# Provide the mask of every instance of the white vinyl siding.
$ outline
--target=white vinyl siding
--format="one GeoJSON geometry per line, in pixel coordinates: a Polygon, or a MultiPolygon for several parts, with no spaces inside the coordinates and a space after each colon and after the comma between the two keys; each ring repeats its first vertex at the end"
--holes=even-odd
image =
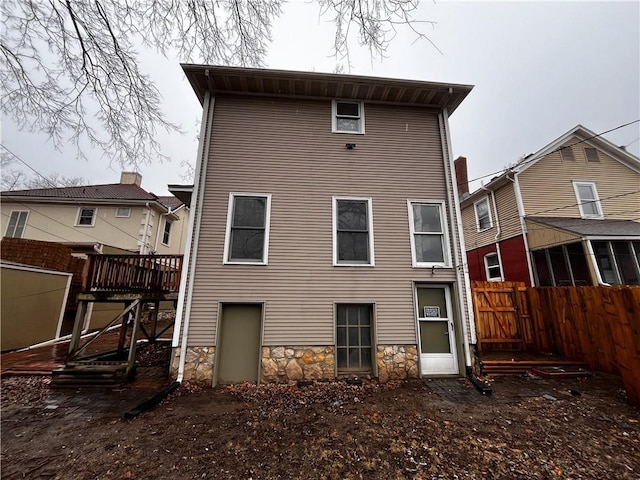
{"type": "Polygon", "coordinates": [[[448,245],[449,241],[444,202],[434,201],[409,200],[408,205],[411,242],[412,263],[414,267],[449,267],[451,263],[448,245]]]}

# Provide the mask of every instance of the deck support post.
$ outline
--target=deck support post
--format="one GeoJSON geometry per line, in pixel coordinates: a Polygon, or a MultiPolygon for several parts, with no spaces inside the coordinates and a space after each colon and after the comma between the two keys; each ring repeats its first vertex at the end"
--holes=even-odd
{"type": "Polygon", "coordinates": [[[128,361],[125,374],[125,379],[128,381],[132,379],[133,370],[134,366],[136,349],[137,341],[137,335],[141,317],[142,307],[142,302],[138,302],[135,308],[135,315],[132,328],[128,356],[128,361]]]}
{"type": "Polygon", "coordinates": [[[80,338],[85,322],[86,315],[87,311],[88,302],[80,300],[78,303],[71,339],[70,341],[68,357],[70,360],[74,356],[78,348],[80,338]]]}
{"type": "MultiPolygon", "coordinates": [[[[126,339],[126,335],[128,322],[131,316],[131,312],[127,312],[122,315],[122,319],[118,343],[118,349],[117,347],[118,354],[122,354],[124,350],[124,344],[126,339]]],[[[128,301],[130,302],[125,302],[125,310],[130,306],[132,302],[128,301]]]]}

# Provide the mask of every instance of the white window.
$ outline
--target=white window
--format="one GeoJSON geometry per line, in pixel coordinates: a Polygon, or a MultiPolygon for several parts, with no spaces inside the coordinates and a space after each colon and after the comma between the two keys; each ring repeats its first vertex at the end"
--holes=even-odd
{"type": "Polygon", "coordinates": [[[374,258],[373,224],[372,215],[372,198],[348,197],[333,197],[333,265],[370,266],[375,265],[374,258]]]}
{"type": "Polygon", "coordinates": [[[121,217],[126,218],[130,217],[131,209],[128,207],[119,207],[121,208],[117,208],[116,217],[121,217]]]}
{"type": "Polygon", "coordinates": [[[484,259],[486,275],[486,279],[489,281],[503,281],[504,277],[502,271],[499,255],[496,253],[490,253],[485,255],[484,259]]]}
{"type": "Polygon", "coordinates": [[[591,182],[582,182],[574,181],[573,184],[580,212],[582,218],[599,219],[603,218],[602,210],[595,183],[591,182]]]}
{"type": "Polygon", "coordinates": [[[492,220],[488,198],[488,197],[482,198],[484,199],[479,200],[474,203],[476,217],[477,231],[480,232],[488,229],[492,227],[492,220]]]}
{"type": "Polygon", "coordinates": [[[22,238],[27,221],[29,211],[12,211],[10,215],[10,219],[4,236],[9,237],[22,238]]]}
{"type": "Polygon", "coordinates": [[[444,202],[438,201],[408,201],[412,259],[414,267],[451,266],[448,244],[448,233],[445,218],[445,211],[444,202]]]}
{"type": "Polygon", "coordinates": [[[162,242],[164,245],[169,246],[172,223],[171,221],[165,220],[162,242]]]}
{"type": "Polygon", "coordinates": [[[78,216],[76,226],[94,226],[95,222],[96,213],[97,209],[94,207],[82,207],[79,209],[78,216]]]}
{"type": "Polygon", "coordinates": [[[365,130],[364,109],[363,102],[357,101],[351,101],[333,100],[332,105],[332,132],[337,133],[347,133],[364,134],[365,130]]]}
{"type": "Polygon", "coordinates": [[[271,200],[271,194],[231,193],[229,199],[224,254],[224,264],[243,264],[266,265],[268,261],[269,229],[271,200]]]}

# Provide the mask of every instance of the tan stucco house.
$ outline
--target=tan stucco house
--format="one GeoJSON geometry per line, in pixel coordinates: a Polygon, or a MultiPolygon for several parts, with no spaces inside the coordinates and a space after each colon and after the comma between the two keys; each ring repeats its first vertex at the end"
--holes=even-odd
{"type": "MultiPolygon", "coordinates": [[[[582,126],[578,125],[537,152],[526,157],[517,165],[494,178],[486,185],[469,195],[467,182],[459,182],[462,216],[470,276],[473,281],[519,281],[538,286],[582,286],[589,285],[640,284],[640,159],[582,126]]],[[[455,161],[459,177],[466,178],[466,159],[462,157],[455,161]]]]}
{"type": "Polygon", "coordinates": [[[62,243],[76,251],[97,251],[101,253],[180,254],[184,251],[188,221],[189,209],[174,196],[159,197],[141,187],[142,177],[139,173],[123,172],[119,183],[70,187],[7,191],[1,192],[1,218],[0,229],[4,237],[16,237],[62,243]]]}
{"type": "Polygon", "coordinates": [[[472,366],[470,347],[475,341],[464,253],[448,119],[473,87],[462,85],[330,74],[194,65],[182,65],[186,75],[203,107],[203,114],[184,276],[174,339],[173,374],[180,380],[220,383],[330,379],[342,376],[370,376],[382,380],[463,374],[472,366]]]}

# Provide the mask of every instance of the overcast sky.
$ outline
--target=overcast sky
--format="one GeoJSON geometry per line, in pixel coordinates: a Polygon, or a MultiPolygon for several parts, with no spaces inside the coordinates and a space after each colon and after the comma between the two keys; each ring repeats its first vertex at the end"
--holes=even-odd
{"type": "MultiPolygon", "coordinates": [[[[384,60],[371,60],[368,51],[351,49],[351,74],[470,84],[476,86],[450,119],[454,156],[465,155],[469,160],[469,178],[476,178],[499,170],[523,156],[541,148],[579,123],[597,133],[640,119],[640,2],[613,3],[609,2],[461,3],[424,1],[417,16],[437,23],[425,29],[441,53],[427,42],[413,43],[414,37],[407,33],[396,38],[384,60]]],[[[182,183],[180,163],[184,160],[195,161],[201,108],[182,72],[179,58],[168,59],[149,53],[143,60],[143,68],[154,76],[164,97],[163,108],[170,121],[182,125],[185,134],[165,136],[161,141],[164,151],[173,161],[169,164],[142,167],[143,187],[159,195],[167,194],[166,184],[182,183]]],[[[268,68],[325,72],[333,72],[338,61],[331,57],[332,24],[319,18],[316,3],[294,1],[285,4],[281,18],[274,25],[274,40],[266,61],[268,68]]],[[[93,183],[116,183],[119,179],[120,168],[101,158],[101,152],[89,153],[90,162],[75,160],[73,150],[57,153],[44,136],[18,131],[8,119],[2,118],[2,143],[44,175],[56,172],[66,176],[81,176],[93,183]]],[[[627,149],[637,157],[640,153],[640,123],[604,135],[616,145],[628,145],[627,149]]]]}

